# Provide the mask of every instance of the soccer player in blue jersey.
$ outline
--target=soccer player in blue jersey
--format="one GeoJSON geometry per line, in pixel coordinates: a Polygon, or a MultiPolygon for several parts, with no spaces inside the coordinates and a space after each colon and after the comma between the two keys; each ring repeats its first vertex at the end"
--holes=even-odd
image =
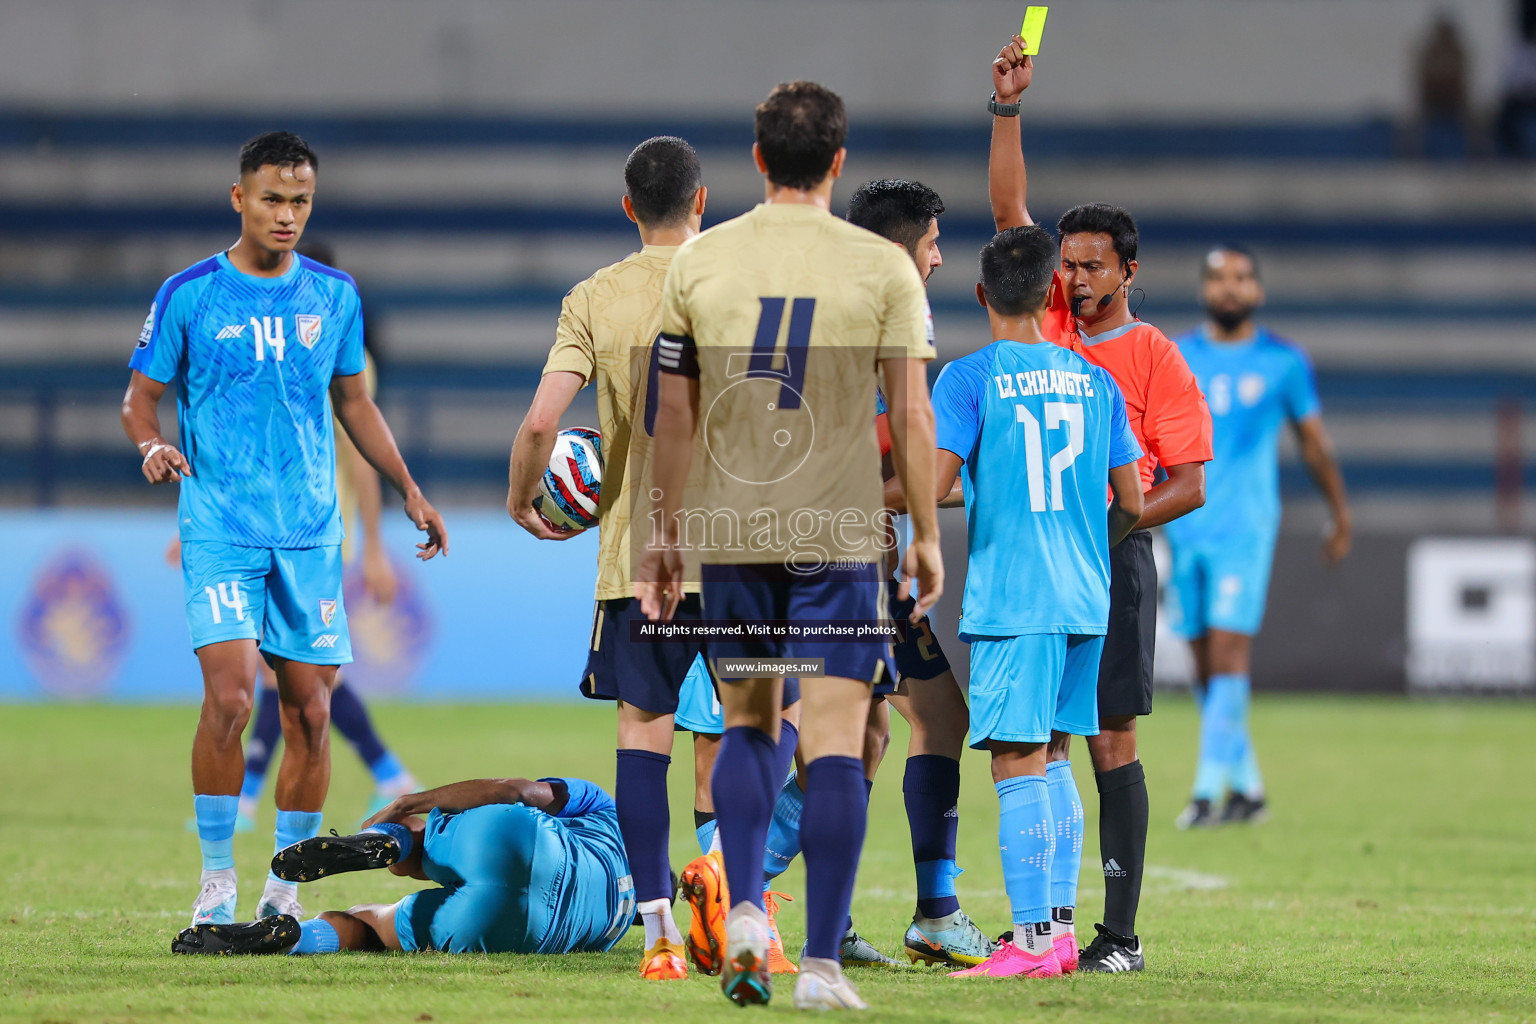
{"type": "Polygon", "coordinates": [[[192,954],[333,953],[342,950],[383,950],[544,954],[609,950],[634,920],[635,896],[613,799],[597,785],[581,779],[474,779],[395,799],[356,835],[304,840],[275,854],[272,870],[297,883],[344,872],[387,867],[395,874],[439,883],[392,904],[358,905],[345,912],[329,911],[301,925],[293,914],[276,914],[248,924],[198,924],[179,933],[172,952],[192,954]]]}
{"type": "MultiPolygon", "coordinates": [[[[1081,850],[1058,850],[1047,776],[1047,744],[1065,736],[1098,734],[1098,668],[1109,616],[1110,550],[1135,528],[1144,506],[1137,460],[1143,455],[1128,422],[1124,398],[1108,372],[1045,338],[1040,329],[1057,259],[1057,245],[1047,231],[1032,225],[1001,231],[982,251],[978,297],[988,310],[994,344],[946,365],[934,387],[939,496],[947,495],[962,468],[970,553],[959,633],[971,646],[970,715],[972,747],[991,751],[993,778],[1001,805],[999,840],[1014,929],[983,964],[953,972],[955,976],[1055,976],[1064,972],[1052,938],[1052,907],[1075,906],[1081,850]],[[1106,483],[1112,496],[1105,513],[1106,483]]],[[[1064,933],[1074,960],[1076,939],[1064,933]]]]}
{"type": "Polygon", "coordinates": [[[1175,628],[1191,642],[1196,662],[1201,711],[1200,755],[1191,801],[1177,821],[1181,828],[1218,823],[1214,803],[1230,793],[1219,820],[1229,822],[1258,821],[1266,811],[1263,783],[1248,728],[1252,639],[1261,626],[1280,515],[1277,435],[1287,422],[1295,433],[1302,460],[1330,508],[1331,522],[1321,551],[1325,562],[1334,565],[1348,553],[1351,542],[1351,517],[1342,478],[1323,425],[1313,372],[1305,351],[1254,323],[1254,314],[1265,298],[1254,255],[1240,245],[1221,245],[1208,252],[1202,265],[1202,296],[1208,323],[1176,340],[1208,401],[1213,422],[1215,459],[1208,473],[1206,505],[1165,527],[1173,555],[1172,592],[1178,613],[1175,628]]]}
{"type": "MultiPolygon", "coordinates": [[[[157,293],[130,362],[133,375],[122,405],[123,428],[142,454],[142,471],[151,484],[180,483],[178,513],[188,623],[204,679],[204,698],[193,746],[194,810],[204,859],[200,891],[193,908],[193,923],[233,923],[237,893],[232,847],[243,770],[240,735],[250,715],[261,655],[277,670],[285,751],[276,786],[278,849],[317,833],[329,781],[329,700],[338,665],[352,661],[343,598],[332,410],[360,452],[404,498],[406,513],[427,536],[417,555],[424,560],[449,551],[444,521],[415,485],[365,384],[360,301],[351,277],[294,253],[309,217],[316,186],[317,157],[298,135],[274,131],[251,140],[243,148],[230,202],[242,221],[238,243],[168,279],[157,293]],[[157,403],[171,382],[177,383],[179,442],[172,445],[161,434],[157,403]]],[[[296,886],[270,875],[256,917],[298,913],[296,886]]]]}

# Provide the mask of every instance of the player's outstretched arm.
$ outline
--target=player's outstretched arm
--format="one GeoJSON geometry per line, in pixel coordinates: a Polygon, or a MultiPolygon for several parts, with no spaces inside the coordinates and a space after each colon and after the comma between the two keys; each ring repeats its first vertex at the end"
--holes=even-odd
{"type": "MultiPolygon", "coordinates": [[[[989,193],[997,231],[1033,224],[1027,208],[1027,172],[1022,150],[1020,116],[993,115],[988,181],[989,193]]],[[[998,104],[1018,103],[1032,80],[1033,58],[1022,53],[1023,41],[1015,35],[992,63],[993,87],[998,104]]]]}
{"type": "Polygon", "coordinates": [[[560,420],[586,381],[580,374],[567,371],[552,371],[543,375],[529,410],[520,426],[511,452],[507,509],[512,519],[537,538],[552,540],[565,540],[577,535],[577,531],[554,530],[532,505],[539,492],[539,481],[548,465],[558,434],[560,420]]]}
{"type": "Polygon", "coordinates": [[[656,496],[647,530],[647,544],[638,568],[635,587],[644,614],[651,620],[670,620],[683,597],[684,565],[679,526],[683,497],[692,460],[700,399],[699,378],[665,371],[659,375],[651,481],[656,496]]]}
{"type": "Polygon", "coordinates": [[[424,496],[410,475],[387,423],[368,392],[363,373],[333,376],[330,388],[332,403],[336,417],[363,457],[405,499],[405,511],[420,531],[427,533],[427,542],[417,544],[419,558],[426,561],[440,552],[445,556],[449,553],[447,531],[442,517],[424,496]]]}
{"type": "Polygon", "coordinates": [[[1109,470],[1109,480],[1112,496],[1108,511],[1108,540],[1111,547],[1117,545],[1138,526],[1143,516],[1144,500],[1138,463],[1131,462],[1109,470]]]}
{"type": "Polygon", "coordinates": [[[926,360],[910,358],[888,358],[880,362],[889,415],[893,463],[907,502],[914,537],[904,556],[898,595],[905,599],[910,593],[913,578],[917,580],[919,590],[911,618],[919,621],[942,595],[943,571],[935,496],[936,453],[934,416],[927,389],[926,360]]]}
{"type": "Polygon", "coordinates": [[[552,814],[558,812],[564,805],[568,795],[563,786],[521,778],[469,780],[399,797],[363,823],[363,829],[382,822],[401,821],[414,815],[425,815],[436,809],[447,814],[477,807],[502,804],[524,804],[552,814]]]}
{"type": "Polygon", "coordinates": [[[193,473],[183,454],[161,436],[157,405],[166,388],[165,384],[134,369],[121,406],[121,421],[129,439],[135,443],[142,457],[142,472],[151,485],[176,481],[193,473]]]}
{"type": "Polygon", "coordinates": [[[1343,478],[1335,457],[1330,439],[1319,416],[1314,415],[1295,422],[1294,427],[1304,465],[1315,484],[1322,493],[1330,509],[1331,521],[1323,543],[1322,556],[1326,564],[1334,566],[1347,556],[1352,546],[1352,516],[1348,503],[1343,478]]]}

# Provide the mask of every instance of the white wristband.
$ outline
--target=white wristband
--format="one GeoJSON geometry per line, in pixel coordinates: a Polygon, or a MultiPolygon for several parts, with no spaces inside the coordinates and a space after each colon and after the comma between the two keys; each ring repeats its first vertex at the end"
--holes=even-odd
{"type": "Polygon", "coordinates": [[[168,444],[160,443],[155,443],[145,455],[141,466],[146,464],[157,452],[171,448],[168,444]]]}

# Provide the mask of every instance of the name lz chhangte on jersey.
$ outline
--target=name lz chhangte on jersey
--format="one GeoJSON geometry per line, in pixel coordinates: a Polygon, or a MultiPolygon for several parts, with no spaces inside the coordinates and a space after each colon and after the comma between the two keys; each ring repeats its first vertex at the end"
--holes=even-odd
{"type": "Polygon", "coordinates": [[[1000,398],[1004,399],[1049,394],[1067,395],[1081,397],[1092,397],[1096,396],[1091,375],[1077,372],[1055,369],[1041,369],[994,376],[1000,398]]]}

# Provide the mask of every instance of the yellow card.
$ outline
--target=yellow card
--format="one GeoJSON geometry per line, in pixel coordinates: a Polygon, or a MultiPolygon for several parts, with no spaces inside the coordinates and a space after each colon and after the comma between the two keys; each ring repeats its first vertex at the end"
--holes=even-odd
{"type": "Polygon", "coordinates": [[[1043,31],[1049,8],[1045,6],[1028,6],[1020,34],[1023,41],[1023,54],[1028,55],[1035,55],[1039,53],[1043,31]]]}

